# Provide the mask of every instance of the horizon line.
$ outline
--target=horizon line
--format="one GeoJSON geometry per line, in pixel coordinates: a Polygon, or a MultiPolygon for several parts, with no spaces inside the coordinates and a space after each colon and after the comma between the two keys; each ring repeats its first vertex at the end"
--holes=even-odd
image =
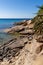
{"type": "Polygon", "coordinates": [[[0,18],[1,19],[33,19],[31,18],[0,18]]]}

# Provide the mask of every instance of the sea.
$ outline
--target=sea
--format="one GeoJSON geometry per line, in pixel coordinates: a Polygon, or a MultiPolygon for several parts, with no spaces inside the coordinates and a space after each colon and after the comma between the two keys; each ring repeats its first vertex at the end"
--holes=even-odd
{"type": "Polygon", "coordinates": [[[1,17],[0,22],[0,44],[6,43],[8,41],[14,37],[14,36],[11,35],[3,32],[3,30],[11,27],[15,25],[12,25],[17,22],[20,22],[24,20],[30,20],[30,18],[24,18],[20,19],[19,17],[19,19],[15,18],[17,19],[12,18],[14,19],[10,18],[11,19],[7,18],[8,19],[4,18],[2,19],[1,17]]]}

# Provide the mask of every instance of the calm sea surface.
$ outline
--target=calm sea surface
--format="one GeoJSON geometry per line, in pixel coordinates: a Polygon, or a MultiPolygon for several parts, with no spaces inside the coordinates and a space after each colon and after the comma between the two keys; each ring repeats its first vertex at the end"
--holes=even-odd
{"type": "Polygon", "coordinates": [[[27,20],[25,19],[0,19],[0,44],[7,42],[9,39],[13,38],[13,36],[5,33],[2,31],[7,28],[12,27],[15,22],[20,22],[24,20],[27,20]]]}

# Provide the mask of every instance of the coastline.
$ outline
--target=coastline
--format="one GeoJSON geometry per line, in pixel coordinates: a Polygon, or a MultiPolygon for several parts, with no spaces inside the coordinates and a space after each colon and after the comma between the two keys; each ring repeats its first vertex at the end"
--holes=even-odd
{"type": "Polygon", "coordinates": [[[43,65],[43,0],[42,1],[40,0],[0,0],[0,65],[43,65]]]}
{"type": "Polygon", "coordinates": [[[43,53],[43,48],[42,50],[43,46],[43,43],[36,40],[36,36],[33,29],[34,24],[30,22],[33,22],[30,20],[26,21],[21,23],[19,22],[16,24],[17,25],[10,28],[4,30],[4,32],[12,35],[15,36],[15,37],[11,39],[7,42],[1,45],[0,48],[0,65],[34,65],[37,64],[35,65],[41,64],[39,65],[43,64],[42,60],[43,61],[43,55],[42,57],[43,53]],[[41,60],[39,60],[40,58],[41,60]],[[41,50],[40,51],[40,49],[41,49],[41,50]],[[28,59],[28,60],[27,61],[27,59],[28,59]],[[30,61],[30,59],[31,59],[31,60],[30,61]],[[36,64],[36,62],[37,62],[37,63],[36,64]]]}

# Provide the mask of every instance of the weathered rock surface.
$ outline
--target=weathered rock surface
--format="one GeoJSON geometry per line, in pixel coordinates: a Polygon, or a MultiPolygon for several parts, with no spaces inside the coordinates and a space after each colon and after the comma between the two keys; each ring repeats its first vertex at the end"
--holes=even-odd
{"type": "Polygon", "coordinates": [[[33,24],[31,24],[31,20],[27,21],[25,21],[20,23],[16,23],[16,26],[15,26],[11,28],[6,32],[10,33],[14,33],[17,32],[23,35],[19,35],[19,36],[12,39],[6,43],[5,43],[1,45],[0,46],[0,65],[43,65],[43,37],[40,37],[40,35],[37,39],[37,41],[35,38],[33,28],[33,24]],[[39,42],[40,42],[40,43],[39,44],[39,42]]]}
{"type": "Polygon", "coordinates": [[[8,60],[13,57],[15,57],[15,54],[18,55],[16,54],[17,52],[20,53],[19,51],[25,46],[25,44],[29,43],[28,42],[28,38],[27,37],[23,38],[19,37],[17,38],[12,39],[6,43],[2,44],[0,47],[0,59],[1,61],[5,58],[9,59],[8,60]]]}
{"type": "Polygon", "coordinates": [[[5,32],[10,33],[15,33],[16,32],[22,34],[34,34],[33,28],[33,24],[31,24],[31,20],[24,20],[26,21],[16,23],[16,25],[14,27],[10,28],[9,27],[9,31],[7,28],[7,32],[5,29],[5,32]]]}
{"type": "Polygon", "coordinates": [[[39,35],[37,39],[38,42],[42,42],[43,44],[43,35],[41,36],[39,35]]]}
{"type": "Polygon", "coordinates": [[[34,33],[34,31],[30,29],[22,31],[19,33],[25,35],[26,33],[26,35],[30,34],[33,35],[34,33]]]}
{"type": "MultiPolygon", "coordinates": [[[[3,59],[3,62],[0,62],[0,65],[43,65],[43,43],[39,43],[34,39],[31,40],[31,44],[29,44],[29,42],[21,50],[19,50],[20,51],[15,54],[15,57],[12,57],[12,58],[11,57],[9,61],[7,59],[3,59]],[[36,52],[36,51],[38,51],[36,52]],[[39,52],[37,53],[37,52],[39,52]],[[41,50],[41,51],[40,50],[41,50]]],[[[8,59],[10,55],[8,56],[8,59]]]]}
{"type": "Polygon", "coordinates": [[[7,32],[9,33],[19,32],[23,30],[24,30],[25,27],[21,25],[17,26],[12,27],[10,31],[7,32]]]}

